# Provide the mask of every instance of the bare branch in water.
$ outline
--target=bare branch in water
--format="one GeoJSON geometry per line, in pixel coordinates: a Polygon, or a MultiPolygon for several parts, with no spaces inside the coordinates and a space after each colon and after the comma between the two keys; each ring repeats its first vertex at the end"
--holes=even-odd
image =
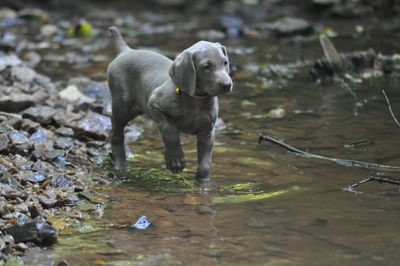
{"type": "Polygon", "coordinates": [[[283,142],[271,137],[264,133],[259,134],[259,144],[263,140],[265,140],[278,145],[300,156],[308,158],[312,158],[330,161],[334,162],[339,165],[351,167],[361,168],[379,171],[396,172],[400,172],[400,167],[394,166],[384,165],[372,163],[357,161],[355,160],[341,159],[325,156],[314,154],[298,149],[287,144],[283,142]]]}
{"type": "Polygon", "coordinates": [[[371,176],[367,178],[349,186],[346,188],[344,189],[351,192],[357,192],[353,189],[360,185],[371,181],[376,181],[380,183],[386,183],[400,186],[400,180],[387,177],[371,176]]]}
{"type": "Polygon", "coordinates": [[[386,94],[385,90],[382,90],[383,93],[388,105],[388,108],[390,112],[392,117],[397,125],[400,127],[400,124],[396,118],[392,110],[391,104],[386,94]]]}

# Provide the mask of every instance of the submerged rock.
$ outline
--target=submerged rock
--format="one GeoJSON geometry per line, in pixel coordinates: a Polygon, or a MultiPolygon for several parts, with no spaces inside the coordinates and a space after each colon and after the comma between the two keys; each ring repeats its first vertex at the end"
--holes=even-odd
{"type": "Polygon", "coordinates": [[[218,18],[214,23],[215,27],[220,30],[223,30],[229,38],[236,38],[243,34],[244,24],[243,20],[237,17],[224,15],[218,18]]]}
{"type": "Polygon", "coordinates": [[[40,246],[50,246],[57,243],[57,230],[52,226],[44,222],[38,222],[34,221],[21,225],[16,225],[5,230],[7,234],[11,235],[14,239],[15,243],[28,242],[32,242],[40,246]]]}
{"type": "Polygon", "coordinates": [[[268,23],[263,25],[262,28],[263,28],[271,30],[275,32],[279,35],[285,35],[302,34],[309,33],[312,29],[311,24],[307,21],[303,19],[299,18],[289,17],[285,17],[283,18],[278,20],[272,23],[268,23]]]}

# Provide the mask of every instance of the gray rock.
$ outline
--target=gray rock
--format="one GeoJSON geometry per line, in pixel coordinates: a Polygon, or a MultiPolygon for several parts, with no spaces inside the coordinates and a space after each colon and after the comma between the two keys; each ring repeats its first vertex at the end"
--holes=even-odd
{"type": "Polygon", "coordinates": [[[270,29],[275,32],[279,35],[291,35],[296,34],[309,33],[311,30],[311,24],[307,21],[303,19],[299,18],[289,17],[285,17],[283,18],[278,20],[272,23],[268,23],[266,26],[270,29]]]}
{"type": "Polygon", "coordinates": [[[22,114],[24,118],[28,118],[39,123],[43,125],[48,125],[52,123],[53,122],[53,118],[56,114],[60,112],[61,111],[48,106],[40,106],[38,107],[31,107],[26,110],[22,114]]]}
{"type": "Polygon", "coordinates": [[[33,149],[32,156],[36,159],[38,159],[46,161],[50,161],[58,157],[62,157],[65,155],[65,151],[57,149],[55,149],[51,146],[46,144],[35,144],[34,147],[34,151],[33,149]]]}
{"type": "Polygon", "coordinates": [[[37,201],[33,203],[29,206],[28,207],[30,214],[33,219],[37,217],[42,215],[43,211],[43,209],[39,202],[37,201]]]}
{"type": "Polygon", "coordinates": [[[236,38],[240,36],[243,32],[244,27],[244,23],[242,19],[237,17],[231,16],[223,15],[219,17],[218,17],[213,26],[220,30],[224,31],[228,37],[232,38],[236,38]]]}
{"type": "Polygon", "coordinates": [[[41,222],[32,221],[23,225],[16,225],[9,228],[5,230],[7,234],[13,236],[15,243],[28,242],[32,242],[40,246],[51,246],[57,242],[57,229],[47,223],[41,222]]]}
{"type": "Polygon", "coordinates": [[[340,0],[312,0],[313,3],[317,5],[326,6],[338,4],[342,1],[340,0]]]}
{"type": "Polygon", "coordinates": [[[9,145],[9,140],[6,134],[0,134],[0,151],[4,151],[8,149],[9,145]]]}
{"type": "Polygon", "coordinates": [[[46,178],[42,175],[37,173],[31,172],[25,172],[21,175],[20,176],[21,182],[22,184],[31,183],[33,184],[40,183],[44,182],[46,178]]]}
{"type": "Polygon", "coordinates": [[[251,228],[259,229],[264,228],[269,228],[271,227],[271,223],[267,221],[261,219],[253,218],[248,218],[246,222],[246,225],[251,228]]]}
{"type": "Polygon", "coordinates": [[[15,66],[11,68],[11,79],[15,82],[19,82],[24,84],[28,84],[32,83],[36,75],[36,73],[33,69],[23,66],[15,66]]]}
{"type": "Polygon", "coordinates": [[[14,152],[22,154],[28,154],[28,153],[32,148],[32,144],[26,135],[22,132],[14,130],[15,131],[11,132],[8,136],[11,142],[11,150],[14,152]]]}
{"type": "Polygon", "coordinates": [[[215,213],[215,209],[214,211],[210,206],[200,206],[196,208],[196,213],[200,214],[201,215],[211,215],[215,213]]]}
{"type": "Polygon", "coordinates": [[[85,115],[82,113],[76,113],[70,112],[66,111],[68,112],[59,112],[55,114],[53,118],[56,123],[61,126],[65,126],[67,127],[74,128],[75,123],[85,115]]]}
{"type": "Polygon", "coordinates": [[[71,148],[73,146],[74,142],[72,138],[60,137],[61,138],[57,138],[54,144],[54,147],[58,149],[67,150],[71,148]]]}
{"type": "Polygon", "coordinates": [[[75,123],[74,128],[75,135],[79,137],[81,136],[90,137],[96,139],[105,140],[111,130],[111,120],[109,117],[96,113],[89,111],[82,119],[75,123]]]}
{"type": "Polygon", "coordinates": [[[21,130],[25,131],[31,134],[39,127],[40,127],[40,124],[29,119],[22,119],[20,129],[21,127],[21,130]]]}
{"type": "Polygon", "coordinates": [[[19,112],[28,108],[35,105],[35,99],[36,98],[31,95],[26,94],[22,93],[12,93],[12,94],[5,96],[1,96],[0,99],[0,111],[11,112],[19,112]]]}
{"type": "Polygon", "coordinates": [[[128,125],[125,129],[125,141],[127,144],[132,143],[137,141],[143,133],[144,132],[143,128],[139,126],[136,124],[130,124],[132,125],[128,125]]]}
{"type": "Polygon", "coordinates": [[[60,135],[62,136],[69,137],[74,137],[74,132],[72,128],[66,127],[62,127],[58,128],[55,132],[60,135]]]}
{"type": "Polygon", "coordinates": [[[9,134],[9,139],[10,139],[12,144],[15,145],[28,143],[29,141],[28,137],[22,132],[15,130],[9,134]]]}
{"type": "Polygon", "coordinates": [[[21,64],[22,63],[20,59],[14,54],[7,55],[2,53],[0,56],[0,72],[4,70],[6,68],[10,66],[17,66],[21,64]]]}
{"type": "Polygon", "coordinates": [[[53,176],[51,181],[51,185],[56,188],[67,189],[71,187],[72,185],[72,184],[71,180],[64,175],[55,175],[57,176],[53,176]]]}
{"type": "Polygon", "coordinates": [[[30,140],[34,143],[48,143],[49,141],[50,136],[51,138],[51,133],[48,132],[51,132],[43,129],[43,128],[39,128],[31,135],[30,140]]]}
{"type": "Polygon", "coordinates": [[[85,77],[78,77],[68,80],[68,87],[73,88],[75,87],[77,90],[76,95],[80,97],[80,101],[77,100],[75,106],[77,110],[82,110],[89,109],[101,113],[108,112],[109,107],[111,102],[111,96],[110,92],[108,88],[104,83],[100,83],[96,81],[91,80],[85,77]],[[82,93],[81,97],[77,94],[82,93]]]}

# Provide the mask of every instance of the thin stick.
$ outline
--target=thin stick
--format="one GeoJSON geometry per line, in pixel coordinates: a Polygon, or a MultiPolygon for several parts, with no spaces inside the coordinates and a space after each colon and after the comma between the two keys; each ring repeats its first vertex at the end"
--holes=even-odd
{"type": "Polygon", "coordinates": [[[298,149],[287,144],[283,142],[273,138],[262,132],[259,136],[259,144],[263,140],[265,140],[278,145],[296,154],[297,155],[302,156],[308,158],[312,158],[330,161],[334,162],[337,164],[344,166],[360,168],[375,170],[380,171],[396,172],[400,172],[400,167],[394,166],[384,165],[372,163],[357,161],[355,160],[341,159],[314,154],[298,149]]]}
{"type": "Polygon", "coordinates": [[[391,104],[386,94],[385,90],[382,90],[383,93],[388,105],[388,108],[390,112],[392,117],[397,125],[400,127],[400,124],[396,118],[392,110],[391,104]]]}
{"type": "Polygon", "coordinates": [[[351,192],[355,192],[354,189],[355,188],[360,185],[371,181],[376,181],[380,183],[386,183],[400,186],[400,180],[386,177],[373,176],[369,176],[369,177],[365,179],[351,185],[345,189],[351,192]]]}
{"type": "Polygon", "coordinates": [[[10,113],[2,111],[0,111],[0,115],[11,117],[18,118],[18,119],[22,119],[22,116],[18,114],[10,113]]]}
{"type": "Polygon", "coordinates": [[[334,76],[334,81],[338,82],[341,87],[342,85],[342,88],[346,89],[352,96],[356,102],[360,102],[357,96],[350,86],[340,77],[335,73],[334,76]]]}

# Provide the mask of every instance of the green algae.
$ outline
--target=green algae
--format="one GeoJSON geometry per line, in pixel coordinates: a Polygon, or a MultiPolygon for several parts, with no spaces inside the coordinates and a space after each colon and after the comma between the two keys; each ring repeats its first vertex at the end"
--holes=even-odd
{"type": "Polygon", "coordinates": [[[147,189],[152,191],[173,192],[180,192],[191,191],[195,186],[197,182],[193,179],[188,179],[184,173],[180,174],[170,174],[168,170],[164,170],[156,168],[135,167],[130,169],[129,169],[125,177],[136,184],[147,189]]]}
{"type": "Polygon", "coordinates": [[[213,203],[216,204],[236,204],[255,201],[263,200],[278,197],[291,192],[299,191],[301,188],[297,186],[294,186],[288,189],[287,189],[270,192],[254,193],[245,194],[231,195],[222,196],[213,198],[213,203]]]}

